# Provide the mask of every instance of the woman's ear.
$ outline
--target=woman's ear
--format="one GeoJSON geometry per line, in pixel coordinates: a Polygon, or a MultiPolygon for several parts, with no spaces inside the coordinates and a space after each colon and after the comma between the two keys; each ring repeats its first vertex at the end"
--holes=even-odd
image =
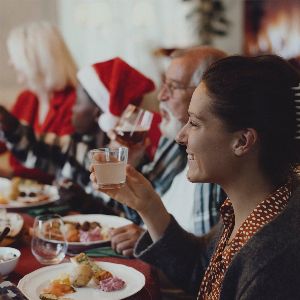
{"type": "Polygon", "coordinates": [[[246,129],[238,131],[234,140],[233,145],[233,151],[236,156],[241,156],[249,152],[257,144],[258,136],[256,130],[252,128],[246,128],[246,129]]]}

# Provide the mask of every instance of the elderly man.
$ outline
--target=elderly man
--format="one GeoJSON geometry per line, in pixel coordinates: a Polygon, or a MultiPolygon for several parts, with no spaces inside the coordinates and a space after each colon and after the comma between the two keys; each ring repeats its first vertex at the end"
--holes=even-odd
{"type": "MultiPolygon", "coordinates": [[[[214,62],[226,56],[224,52],[211,47],[202,46],[188,49],[175,51],[171,57],[172,61],[166,71],[164,81],[158,96],[160,103],[160,109],[163,121],[160,126],[162,134],[158,149],[153,162],[143,167],[142,171],[146,177],[150,180],[156,190],[162,197],[164,203],[169,212],[172,213],[182,227],[191,232],[200,235],[208,232],[218,219],[218,211],[217,207],[219,203],[224,197],[223,193],[217,185],[213,184],[192,184],[186,178],[186,170],[187,164],[185,148],[175,142],[175,138],[178,132],[181,128],[188,120],[188,109],[191,97],[196,87],[200,82],[203,74],[208,67],[214,62]]],[[[128,225],[111,231],[112,247],[125,255],[132,255],[134,244],[143,231],[142,228],[136,225],[128,225]]]]}

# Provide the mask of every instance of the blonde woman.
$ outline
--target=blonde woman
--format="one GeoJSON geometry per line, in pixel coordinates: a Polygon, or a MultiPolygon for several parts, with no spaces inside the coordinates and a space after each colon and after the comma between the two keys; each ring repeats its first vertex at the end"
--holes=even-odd
{"type": "MultiPolygon", "coordinates": [[[[46,22],[37,22],[18,27],[12,30],[9,35],[7,42],[7,47],[12,67],[16,70],[18,84],[19,83],[25,88],[19,95],[12,109],[11,113],[22,123],[32,127],[37,138],[51,144],[60,139],[60,146],[66,142],[73,130],[71,119],[71,110],[75,101],[76,76],[77,68],[75,63],[61,35],[55,26],[46,22]]],[[[12,156],[10,161],[13,168],[13,175],[37,178],[47,182],[51,180],[49,176],[37,170],[31,169],[26,169],[15,159],[12,156]]],[[[31,162],[27,161],[26,166],[30,167],[31,162]]]]}

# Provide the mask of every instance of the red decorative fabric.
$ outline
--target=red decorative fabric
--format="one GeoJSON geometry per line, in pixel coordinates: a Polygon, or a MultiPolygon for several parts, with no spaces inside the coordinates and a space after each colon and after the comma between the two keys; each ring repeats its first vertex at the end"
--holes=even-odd
{"type": "Polygon", "coordinates": [[[199,291],[198,299],[213,300],[219,299],[223,280],[226,271],[234,256],[247,242],[254,234],[278,215],[286,206],[291,193],[291,189],[289,184],[286,184],[278,189],[270,195],[256,207],[243,223],[232,240],[229,243],[229,239],[234,228],[235,222],[235,217],[232,204],[228,198],[221,207],[221,214],[224,225],[224,229],[220,240],[217,246],[214,254],[207,269],[199,291]]]}
{"type": "MultiPolygon", "coordinates": [[[[75,88],[67,87],[65,90],[54,93],[50,101],[50,106],[45,120],[42,125],[39,122],[38,110],[39,106],[39,102],[35,94],[30,91],[24,91],[19,95],[15,104],[12,109],[12,114],[18,118],[23,123],[32,127],[37,136],[47,133],[52,133],[60,137],[64,135],[72,134],[74,130],[72,123],[72,108],[76,98],[75,88]]],[[[25,177],[35,179],[47,183],[52,183],[53,177],[37,169],[30,169],[23,167],[19,161],[11,155],[10,163],[13,168],[15,176],[25,177]]]]}

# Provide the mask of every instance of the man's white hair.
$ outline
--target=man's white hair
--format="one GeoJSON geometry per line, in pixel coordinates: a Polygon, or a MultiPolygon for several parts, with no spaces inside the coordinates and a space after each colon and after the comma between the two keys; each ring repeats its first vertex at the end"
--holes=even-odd
{"type": "Polygon", "coordinates": [[[194,61],[195,69],[192,76],[190,81],[190,85],[195,87],[199,85],[204,73],[209,67],[212,64],[218,60],[223,58],[228,55],[223,51],[209,46],[198,46],[196,47],[192,47],[190,48],[177,50],[172,53],[171,58],[178,58],[182,57],[189,56],[193,57],[194,61]]]}
{"type": "Polygon", "coordinates": [[[16,69],[26,76],[30,88],[43,89],[47,91],[52,91],[61,90],[69,85],[75,87],[77,83],[76,75],[77,69],[76,65],[63,39],[56,26],[46,22],[35,22],[13,29],[10,33],[7,42],[7,46],[10,59],[16,69]]]}

